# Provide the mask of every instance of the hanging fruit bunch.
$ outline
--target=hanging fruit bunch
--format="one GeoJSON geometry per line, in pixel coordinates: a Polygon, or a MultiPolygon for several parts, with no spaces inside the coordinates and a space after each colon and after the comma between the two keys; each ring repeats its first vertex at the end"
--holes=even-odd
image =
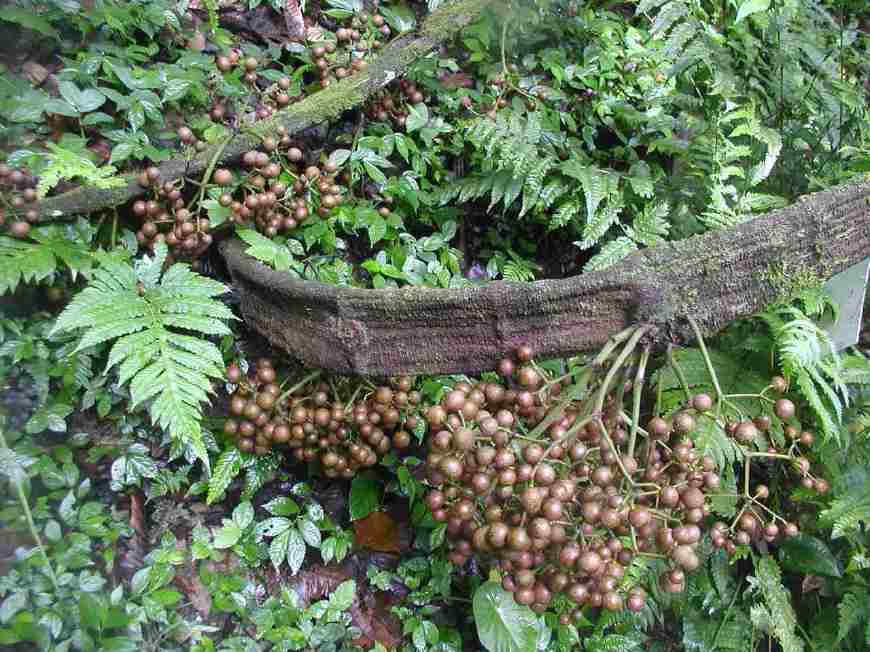
{"type": "Polygon", "coordinates": [[[429,434],[426,467],[430,490],[425,499],[436,521],[445,524],[452,562],[460,566],[473,556],[500,569],[503,586],[520,603],[542,613],[560,593],[576,605],[640,611],[645,605],[645,591],[627,580],[628,567],[644,559],[657,564],[660,588],[669,593],[685,589],[686,575],[701,564],[698,545],[707,534],[713,545],[732,554],[741,546],[796,535],[799,529],[766,506],[769,488],[751,483],[752,464],[786,462],[801,476],[803,486],[826,492],[828,483],[811,475],[810,466],[799,450],[813,437],[793,432],[794,405],[785,397],[775,401],[766,394],[785,391],[780,377],[754,399],[772,406],[790,437],[785,449],[775,447],[770,417],[746,420],[724,418],[730,399],[725,393],[686,395],[685,405],[667,417],[654,416],[642,425],[640,417],[649,348],[643,344],[644,328],[638,326],[615,336],[591,363],[556,377],[536,363],[528,346],[519,348],[514,359],[503,359],[496,368],[502,382],[459,383],[425,414],[429,434]],[[695,443],[701,422],[731,438],[743,471],[743,488],[726,491],[720,466],[695,443]],[[711,501],[724,498],[738,504],[732,522],[712,521],[711,501]]]}
{"type": "Polygon", "coordinates": [[[412,378],[406,377],[395,378],[390,383],[377,386],[357,383],[346,400],[342,400],[332,385],[318,380],[319,372],[314,372],[286,390],[277,383],[277,373],[271,359],[263,358],[256,363],[256,370],[246,374],[238,364],[232,363],[227,370],[227,378],[235,387],[230,399],[230,417],[224,423],[224,433],[236,438],[241,451],[265,455],[275,449],[284,450],[296,460],[307,462],[318,461],[326,477],[350,479],[361,469],[375,466],[381,457],[392,450],[402,451],[411,444],[413,431],[417,427],[418,417],[414,414],[421,399],[419,392],[413,390],[412,378]]]}

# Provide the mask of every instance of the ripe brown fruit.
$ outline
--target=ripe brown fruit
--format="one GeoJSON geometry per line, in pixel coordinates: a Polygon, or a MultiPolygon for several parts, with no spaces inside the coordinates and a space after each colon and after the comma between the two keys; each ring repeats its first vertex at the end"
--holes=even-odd
{"type": "Polygon", "coordinates": [[[796,411],[794,403],[788,399],[780,399],[775,402],[774,410],[777,416],[782,420],[786,421],[794,417],[796,411]]]}
{"type": "Polygon", "coordinates": [[[214,172],[213,177],[214,182],[219,185],[224,186],[230,185],[233,181],[233,175],[231,171],[227,169],[223,168],[219,168],[214,172]]]}

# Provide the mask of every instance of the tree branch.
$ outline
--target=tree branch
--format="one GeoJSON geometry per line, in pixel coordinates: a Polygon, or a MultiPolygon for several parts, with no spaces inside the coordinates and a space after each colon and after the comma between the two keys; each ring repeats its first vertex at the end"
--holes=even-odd
{"type": "Polygon", "coordinates": [[[524,283],[496,282],[468,289],[452,290],[408,287],[394,290],[352,289],[293,279],[262,264],[244,253],[246,245],[233,238],[220,244],[241,299],[242,312],[247,324],[267,337],[275,345],[314,367],[347,373],[374,374],[473,372],[494,368],[498,360],[525,343],[540,357],[559,357],[600,348],[612,334],[638,322],[652,325],[650,344],[658,347],[692,338],[692,330],[684,318],[691,315],[705,336],[716,332],[734,319],[755,313],[773,301],[791,294],[798,284],[816,284],[870,256],[870,181],[810,195],[792,205],[736,227],[646,249],[603,271],[564,279],[524,283]]]}

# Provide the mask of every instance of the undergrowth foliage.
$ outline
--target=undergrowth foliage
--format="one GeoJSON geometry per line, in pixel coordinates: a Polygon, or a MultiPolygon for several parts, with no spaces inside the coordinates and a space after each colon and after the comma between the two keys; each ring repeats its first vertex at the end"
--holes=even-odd
{"type": "Polygon", "coordinates": [[[263,350],[235,321],[213,245],[238,236],[250,256],[291,277],[357,288],[468,288],[499,279],[517,282],[606,270],[639,250],[745,222],[810,192],[861,178],[870,168],[870,15],[863,0],[637,0],[630,2],[539,0],[493,8],[340,119],[297,134],[285,129],[266,134],[236,161],[214,161],[199,178],[162,176],[335,83],[361,76],[380,53],[401,43],[447,2],[250,0],[244,1],[9,0],[0,7],[0,42],[17,48],[0,70],[0,520],[16,553],[0,561],[0,647],[7,649],[227,652],[265,650],[452,652],[482,647],[492,652],[762,652],[865,652],[870,646],[870,368],[865,345],[838,351],[821,323],[838,313],[816,278],[782,264],[777,302],[704,344],[654,351],[637,330],[614,335],[601,355],[539,361],[527,346],[486,374],[364,379],[311,371],[263,350]],[[136,201],[88,214],[42,215],[40,202],[74,191],[109,193],[133,180],[141,187],[136,201]]]}

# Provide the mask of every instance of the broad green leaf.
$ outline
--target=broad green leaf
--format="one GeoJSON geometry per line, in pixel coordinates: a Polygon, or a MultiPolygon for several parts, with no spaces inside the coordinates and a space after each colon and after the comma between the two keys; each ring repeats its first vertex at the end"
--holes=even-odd
{"type": "Polygon", "coordinates": [[[106,97],[96,89],[90,88],[82,90],[73,82],[69,81],[63,81],[58,84],[58,89],[62,97],[77,110],[81,113],[86,113],[97,109],[106,101],[106,97]]]}
{"type": "Polygon", "coordinates": [[[504,590],[498,582],[489,581],[479,587],[473,596],[473,613],[479,639],[488,652],[535,652],[539,633],[539,621],[529,607],[517,605],[512,594],[504,590]]]}
{"type": "Polygon", "coordinates": [[[297,529],[290,529],[285,533],[287,537],[287,545],[286,552],[287,562],[293,576],[295,575],[301,567],[305,557],[307,548],[305,542],[297,529]]]}
{"type": "Polygon", "coordinates": [[[291,516],[299,513],[300,509],[297,503],[292,498],[285,496],[275,498],[263,505],[264,509],[276,516],[291,516]]]}
{"type": "Polygon", "coordinates": [[[254,517],[254,510],[252,505],[249,501],[245,501],[236,506],[233,512],[232,518],[241,530],[243,530],[249,526],[253,521],[254,517]]]}
{"type": "Polygon", "coordinates": [[[349,502],[350,516],[352,520],[356,520],[366,517],[378,508],[380,501],[380,485],[375,479],[368,475],[357,476],[352,480],[349,502]]]}
{"type": "Polygon", "coordinates": [[[408,133],[421,129],[427,125],[429,121],[429,114],[427,106],[422,103],[415,105],[409,105],[408,110],[408,114],[405,125],[408,133]]]}
{"type": "Polygon", "coordinates": [[[744,0],[738,11],[735,23],[739,23],[746,18],[754,14],[768,10],[770,6],[770,0],[744,0]]]}
{"type": "Polygon", "coordinates": [[[222,527],[218,529],[215,534],[213,544],[216,549],[224,549],[229,548],[238,543],[242,535],[242,531],[236,522],[230,519],[224,519],[222,527]]]}
{"type": "Polygon", "coordinates": [[[321,534],[320,530],[315,523],[308,519],[302,518],[297,523],[297,527],[305,542],[309,545],[316,548],[320,547],[321,543],[321,534]]]}
{"type": "Polygon", "coordinates": [[[356,584],[354,580],[346,580],[339,585],[329,597],[329,603],[330,607],[339,611],[346,611],[353,605],[356,589],[356,584]]]}

